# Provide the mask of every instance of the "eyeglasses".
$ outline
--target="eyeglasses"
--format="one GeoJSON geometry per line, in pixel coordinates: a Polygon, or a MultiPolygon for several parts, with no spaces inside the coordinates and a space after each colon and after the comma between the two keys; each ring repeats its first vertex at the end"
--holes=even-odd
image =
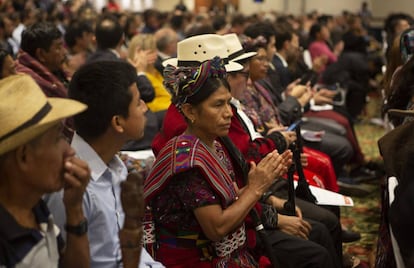
{"type": "Polygon", "coordinates": [[[249,77],[249,72],[243,71],[238,71],[240,72],[236,72],[241,75],[245,78],[248,79],[249,77]]]}
{"type": "Polygon", "coordinates": [[[249,72],[245,71],[233,71],[235,72],[230,72],[229,74],[235,77],[238,75],[240,75],[244,77],[246,79],[250,78],[249,77],[249,72]]]}

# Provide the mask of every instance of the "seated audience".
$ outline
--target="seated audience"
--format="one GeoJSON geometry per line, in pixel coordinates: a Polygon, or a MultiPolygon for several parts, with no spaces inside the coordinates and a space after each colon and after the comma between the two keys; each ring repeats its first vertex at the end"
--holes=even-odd
{"type": "Polygon", "coordinates": [[[67,27],[64,36],[65,44],[68,50],[67,60],[65,63],[66,71],[71,75],[82,65],[86,62],[86,60],[93,52],[95,48],[94,39],[94,32],[92,26],[88,22],[79,20],[73,20],[67,27]]]}
{"type": "Polygon", "coordinates": [[[323,72],[329,64],[331,64],[337,61],[337,58],[340,53],[340,51],[335,52],[331,50],[327,43],[329,39],[330,35],[329,29],[325,25],[321,24],[313,24],[310,30],[309,37],[310,40],[308,48],[312,58],[313,59],[317,58],[321,56],[324,58],[324,65],[320,68],[320,72],[323,72]]]}
{"type": "MultiPolygon", "coordinates": [[[[155,96],[153,100],[147,103],[148,108],[155,113],[159,112],[163,115],[165,111],[171,103],[171,96],[164,86],[163,83],[164,79],[162,74],[156,68],[154,63],[156,59],[154,56],[150,61],[147,61],[147,65],[144,71],[145,75],[151,83],[152,87],[154,88],[155,96]]],[[[140,34],[133,37],[129,45],[128,53],[128,57],[132,62],[140,55],[136,52],[140,50],[149,51],[155,56],[156,50],[156,40],[153,34],[140,34]]]]}
{"type": "MultiPolygon", "coordinates": [[[[96,24],[95,33],[97,46],[97,50],[87,58],[87,62],[102,61],[123,61],[120,54],[123,43],[123,31],[121,26],[116,18],[112,16],[101,16],[96,24]]],[[[143,100],[146,102],[152,101],[154,97],[154,90],[149,81],[144,74],[147,64],[148,59],[147,57],[148,51],[141,51],[138,58],[137,56],[134,62],[130,62],[136,69],[136,82],[143,100]]]]}
{"type": "Polygon", "coordinates": [[[67,98],[67,92],[68,78],[62,68],[66,56],[66,52],[63,45],[63,38],[62,34],[54,24],[45,22],[38,22],[28,27],[23,33],[21,40],[21,49],[18,54],[17,59],[17,64],[16,68],[18,73],[24,73],[30,75],[38,84],[48,97],[58,97],[67,98]]]}
{"type": "MultiPolygon", "coordinates": [[[[319,261],[309,256],[315,250],[319,250],[315,243],[306,244],[300,239],[308,236],[302,232],[300,228],[307,228],[308,221],[301,219],[301,213],[299,208],[297,217],[292,217],[279,214],[278,218],[281,220],[276,223],[277,230],[272,230],[272,238],[273,250],[278,252],[280,247],[282,251],[289,247],[293,246],[307,250],[297,255],[300,260],[311,258],[303,263],[313,263],[319,261]],[[282,243],[279,239],[283,239],[286,244],[282,243]],[[293,236],[298,236],[298,240],[293,236]],[[299,225],[294,224],[296,221],[299,225]]],[[[214,35],[202,35],[190,38],[179,43],[178,58],[169,60],[171,64],[175,65],[187,62],[201,62],[205,59],[217,54],[227,57],[229,48],[223,44],[223,40],[214,35]],[[199,53],[194,55],[192,51],[197,50],[199,44],[209,48],[206,54],[199,53]]],[[[172,105],[167,112],[162,131],[155,139],[153,145],[153,150],[157,156],[160,150],[164,147],[167,141],[171,138],[182,133],[187,128],[187,124],[174,105],[172,105]]],[[[325,234],[326,230],[325,227],[313,221],[311,222],[312,228],[310,238],[314,241],[326,247],[329,251],[333,250],[331,238],[325,234]]],[[[236,165],[241,167],[245,166],[243,158],[231,142],[224,142],[225,138],[220,141],[230,153],[232,161],[235,161],[236,165]]],[[[329,213],[324,214],[322,213],[318,219],[326,222],[328,227],[332,234],[336,234],[339,226],[338,222],[334,215],[330,216],[329,213]]],[[[239,187],[245,185],[242,172],[243,168],[236,168],[236,180],[240,183],[239,187]]],[[[242,67],[238,67],[234,62],[230,61],[226,66],[227,71],[241,71],[242,67]]],[[[233,116],[231,120],[230,132],[234,131],[234,122],[239,120],[233,109],[233,116]]],[[[270,146],[274,146],[272,140],[269,139],[260,143],[263,147],[270,146]]],[[[287,265],[303,265],[301,262],[282,260],[287,265]]],[[[272,202],[272,206],[279,207],[279,203],[283,204],[284,200],[276,199],[281,202],[272,202]]],[[[255,53],[250,53],[245,56],[239,57],[251,57],[255,53]]],[[[251,230],[254,226],[248,224],[247,227],[251,230]]],[[[318,209],[313,208],[307,211],[318,211],[318,209]]],[[[261,242],[258,241],[257,247],[260,248],[261,242]]],[[[336,235],[334,241],[340,241],[336,235]]],[[[282,256],[276,254],[279,258],[284,259],[282,256]]],[[[270,152],[273,147],[268,147],[270,152]]],[[[332,256],[338,255],[332,252],[332,256]]],[[[236,51],[229,49],[232,53],[236,51]]],[[[244,134],[245,138],[249,134],[244,134]]],[[[341,255],[341,250],[337,253],[341,255]]],[[[251,241],[254,245],[257,243],[251,241]]],[[[251,223],[248,219],[246,222],[251,223]]]]}

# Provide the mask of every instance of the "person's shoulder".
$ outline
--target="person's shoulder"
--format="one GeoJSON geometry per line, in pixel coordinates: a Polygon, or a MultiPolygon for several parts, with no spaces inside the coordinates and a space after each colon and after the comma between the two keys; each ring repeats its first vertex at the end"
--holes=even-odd
{"type": "Polygon", "coordinates": [[[89,63],[99,61],[117,61],[119,60],[116,56],[115,54],[108,50],[98,50],[93,53],[87,58],[87,63],[89,63]]]}

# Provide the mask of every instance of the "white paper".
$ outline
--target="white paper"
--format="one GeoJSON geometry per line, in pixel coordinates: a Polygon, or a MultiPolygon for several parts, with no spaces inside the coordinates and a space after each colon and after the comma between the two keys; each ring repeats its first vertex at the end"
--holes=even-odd
{"type": "MultiPolygon", "coordinates": [[[[324,189],[316,187],[309,185],[310,189],[313,195],[316,197],[318,206],[319,205],[324,205],[345,206],[354,206],[354,203],[351,197],[347,196],[337,193],[324,189]]],[[[294,181],[294,183],[295,189],[297,185],[297,181],[294,181]]]]}
{"type": "Polygon", "coordinates": [[[144,160],[151,157],[154,157],[153,151],[150,149],[146,150],[134,151],[121,151],[122,154],[125,154],[135,159],[142,160],[144,160]]]}
{"type": "Polygon", "coordinates": [[[312,105],[311,103],[310,109],[313,111],[320,111],[333,110],[333,105],[329,104],[319,105],[312,105]]]}
{"type": "Polygon", "coordinates": [[[314,131],[301,129],[301,135],[304,140],[312,142],[318,142],[322,141],[323,136],[325,135],[325,131],[324,130],[320,131],[314,131]]]}

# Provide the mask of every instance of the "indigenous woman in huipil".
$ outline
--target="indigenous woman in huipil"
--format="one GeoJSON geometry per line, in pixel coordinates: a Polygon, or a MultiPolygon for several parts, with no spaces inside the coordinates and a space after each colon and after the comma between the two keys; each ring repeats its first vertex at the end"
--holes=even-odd
{"type": "Polygon", "coordinates": [[[198,67],[174,67],[169,64],[165,73],[166,81],[173,93],[174,100],[188,124],[186,131],[181,135],[170,140],[160,152],[148,177],[145,182],[144,192],[147,204],[151,209],[155,226],[156,258],[168,267],[258,267],[257,262],[249,252],[246,245],[245,218],[258,200],[276,178],[287,171],[287,154],[280,155],[275,151],[269,154],[258,164],[251,164],[247,185],[242,189],[238,189],[234,182],[234,172],[232,164],[223,148],[215,139],[227,135],[230,127],[232,112],[230,105],[231,94],[225,78],[226,74],[223,61],[217,57],[212,60],[204,62],[198,67]]]}

